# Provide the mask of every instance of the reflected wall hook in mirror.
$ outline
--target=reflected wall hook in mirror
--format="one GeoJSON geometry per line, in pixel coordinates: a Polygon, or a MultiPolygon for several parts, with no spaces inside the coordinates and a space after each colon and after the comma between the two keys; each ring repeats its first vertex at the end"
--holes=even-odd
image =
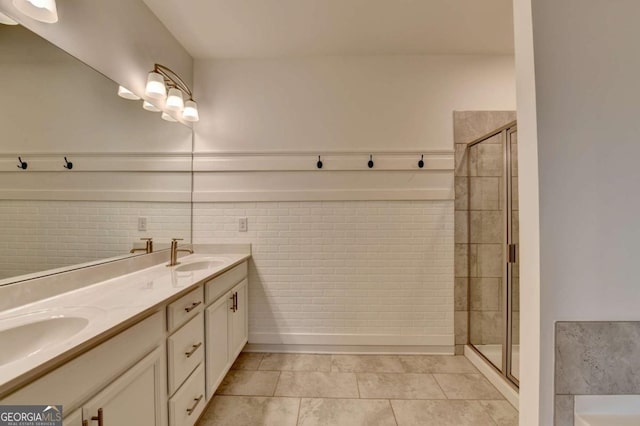
{"type": "Polygon", "coordinates": [[[370,158],[368,162],[368,166],[369,168],[373,168],[374,167],[374,163],[372,159],[372,155],[370,155],[370,158]]]}
{"type": "Polygon", "coordinates": [[[73,167],[73,163],[68,161],[66,156],[65,158],[64,156],[65,165],[64,163],[63,167],[69,170],[71,170],[73,167]]]}
{"type": "Polygon", "coordinates": [[[323,162],[321,160],[321,156],[318,156],[318,159],[317,164],[316,164],[318,169],[321,169],[323,166],[323,162]]]}
{"type": "Polygon", "coordinates": [[[421,159],[419,160],[418,165],[419,168],[423,168],[424,166],[424,155],[421,155],[421,159]]]}
{"type": "Polygon", "coordinates": [[[28,163],[22,161],[21,157],[18,157],[19,163],[17,166],[19,168],[23,170],[26,170],[28,167],[28,163]]]}

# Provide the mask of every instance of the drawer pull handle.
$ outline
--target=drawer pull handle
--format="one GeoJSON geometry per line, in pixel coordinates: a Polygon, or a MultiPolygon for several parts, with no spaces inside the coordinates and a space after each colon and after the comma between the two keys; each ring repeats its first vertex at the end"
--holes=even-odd
{"type": "Polygon", "coordinates": [[[91,417],[91,420],[94,421],[98,421],[98,426],[103,426],[103,410],[104,409],[100,408],[98,410],[98,416],[95,416],[91,417]]]}
{"type": "Polygon", "coordinates": [[[199,302],[193,302],[190,306],[185,308],[185,310],[188,314],[190,312],[202,303],[202,301],[197,301],[199,302]]]}
{"type": "Polygon", "coordinates": [[[194,399],[195,402],[192,407],[188,408],[186,410],[189,416],[194,412],[196,408],[203,398],[203,395],[201,395],[196,399],[194,399]]]}
{"type": "Polygon", "coordinates": [[[202,342],[199,343],[195,345],[192,345],[192,350],[188,352],[185,353],[186,357],[189,358],[198,350],[198,348],[202,346],[202,342]]]}

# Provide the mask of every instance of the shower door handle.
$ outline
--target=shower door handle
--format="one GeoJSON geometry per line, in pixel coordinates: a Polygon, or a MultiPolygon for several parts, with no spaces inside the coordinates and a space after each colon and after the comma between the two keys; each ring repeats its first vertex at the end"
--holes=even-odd
{"type": "Polygon", "coordinates": [[[517,248],[516,244],[509,244],[508,247],[508,263],[516,263],[517,261],[517,248]]]}

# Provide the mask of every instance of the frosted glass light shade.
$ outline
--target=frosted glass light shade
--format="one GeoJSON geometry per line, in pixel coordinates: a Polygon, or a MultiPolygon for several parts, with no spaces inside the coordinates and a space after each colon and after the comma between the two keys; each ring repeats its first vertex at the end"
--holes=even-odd
{"type": "Polygon", "coordinates": [[[57,7],[55,0],[13,0],[13,5],[22,13],[38,21],[46,23],[54,23],[58,21],[57,7]]]}
{"type": "Polygon", "coordinates": [[[118,91],[118,95],[123,98],[125,99],[132,100],[139,100],[140,98],[128,89],[122,86],[119,86],[118,91]]]}
{"type": "Polygon", "coordinates": [[[148,97],[155,99],[165,99],[167,95],[165,83],[164,78],[161,74],[154,72],[149,72],[145,92],[148,97]]]}
{"type": "Polygon", "coordinates": [[[153,104],[145,100],[143,103],[143,109],[153,112],[159,112],[162,110],[153,104]]]}
{"type": "Polygon", "coordinates": [[[163,112],[161,116],[162,119],[169,122],[177,122],[177,120],[169,114],[165,112],[163,112]]]}
{"type": "Polygon", "coordinates": [[[185,103],[184,110],[182,116],[184,120],[191,122],[195,122],[199,121],[199,115],[196,101],[190,100],[185,103]]]}
{"type": "Polygon", "coordinates": [[[181,111],[184,107],[184,103],[183,98],[182,91],[176,88],[170,88],[166,102],[166,108],[171,111],[181,111]]]}
{"type": "Polygon", "coordinates": [[[11,25],[17,25],[18,23],[6,15],[0,12],[0,24],[11,25]]]}

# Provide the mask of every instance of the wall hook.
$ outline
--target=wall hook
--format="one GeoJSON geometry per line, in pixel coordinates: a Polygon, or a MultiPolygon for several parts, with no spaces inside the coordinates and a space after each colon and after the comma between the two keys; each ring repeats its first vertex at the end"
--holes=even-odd
{"type": "Polygon", "coordinates": [[[18,157],[19,163],[21,163],[17,165],[17,167],[23,170],[26,170],[28,167],[28,163],[22,161],[21,157],[18,157]]]}
{"type": "Polygon", "coordinates": [[[374,167],[374,163],[372,159],[372,155],[370,155],[370,158],[368,162],[368,166],[369,168],[373,168],[374,167]]]}
{"type": "Polygon", "coordinates": [[[419,160],[418,165],[419,168],[423,168],[424,166],[424,159],[423,161],[424,155],[421,155],[421,159],[419,160]]]}
{"type": "Polygon", "coordinates": [[[318,159],[317,164],[316,164],[318,169],[322,169],[323,165],[323,162],[321,160],[321,156],[318,156],[318,159]]]}
{"type": "Polygon", "coordinates": [[[66,156],[64,157],[65,163],[63,166],[65,168],[69,170],[71,170],[73,167],[73,163],[68,161],[66,156]]]}

